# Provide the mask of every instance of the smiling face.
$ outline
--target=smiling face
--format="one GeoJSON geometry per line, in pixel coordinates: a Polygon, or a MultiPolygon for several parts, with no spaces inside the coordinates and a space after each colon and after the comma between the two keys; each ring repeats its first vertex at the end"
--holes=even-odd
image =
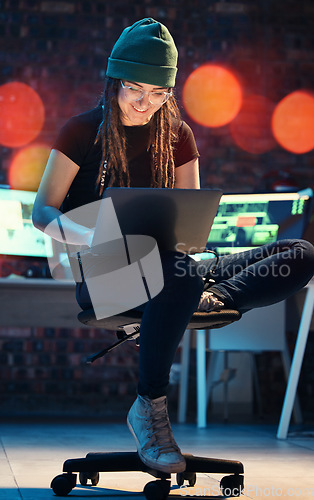
{"type": "Polygon", "coordinates": [[[148,123],[153,115],[162,105],[162,104],[155,105],[150,102],[148,92],[168,92],[167,88],[160,87],[148,84],[126,81],[124,81],[118,93],[118,102],[121,112],[120,116],[123,125],[128,126],[139,126],[148,123]],[[126,89],[122,86],[132,87],[134,95],[134,99],[130,100],[129,93],[127,98],[126,89]],[[141,96],[141,90],[146,92],[141,96]]]}

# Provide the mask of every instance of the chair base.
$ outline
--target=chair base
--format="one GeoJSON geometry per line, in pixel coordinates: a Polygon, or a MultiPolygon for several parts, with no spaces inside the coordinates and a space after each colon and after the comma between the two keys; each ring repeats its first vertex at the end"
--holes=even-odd
{"type": "MultiPolygon", "coordinates": [[[[85,458],[67,459],[63,465],[63,474],[56,476],[51,483],[51,487],[57,496],[66,496],[76,485],[76,479],[77,475],[73,472],[79,472],[79,480],[81,485],[86,486],[89,480],[93,487],[99,483],[99,472],[122,472],[141,471],[149,474],[157,479],[146,484],[143,491],[147,500],[166,500],[170,490],[171,482],[170,480],[172,475],[148,468],[140,459],[137,452],[111,452],[109,453],[88,453],[85,458]]],[[[184,456],[186,460],[186,468],[185,472],[176,474],[176,480],[179,487],[183,486],[186,480],[190,486],[194,486],[196,482],[196,472],[205,473],[231,474],[222,478],[220,482],[220,492],[226,497],[238,497],[243,491],[244,471],[243,464],[238,461],[199,457],[188,454],[184,456]]]]}

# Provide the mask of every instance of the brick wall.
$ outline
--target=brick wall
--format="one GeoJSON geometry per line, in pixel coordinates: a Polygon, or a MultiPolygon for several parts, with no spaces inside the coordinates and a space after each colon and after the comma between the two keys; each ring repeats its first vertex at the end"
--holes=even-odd
{"type": "Polygon", "coordinates": [[[0,328],[0,343],[1,383],[0,388],[1,416],[18,415],[68,415],[116,418],[125,415],[133,401],[136,390],[138,367],[138,348],[134,342],[127,342],[105,358],[100,359],[91,365],[84,362],[88,356],[114,343],[117,339],[114,333],[93,329],[85,330],[81,329],[17,328],[0,328]]]}
{"type": "MultiPolygon", "coordinates": [[[[291,1],[239,1],[189,0],[185,2],[174,0],[163,0],[157,4],[149,0],[128,4],[124,1],[57,1],[1,0],[0,16],[1,57],[0,64],[0,84],[14,80],[23,81],[39,92],[46,109],[46,124],[37,140],[51,144],[57,132],[66,119],[93,106],[101,94],[107,59],[113,45],[123,27],[142,17],[151,16],[164,22],[173,34],[179,50],[179,71],[177,83],[177,96],[180,104],[183,84],[191,71],[203,63],[217,61],[229,66],[241,79],[244,95],[262,94],[276,103],[289,93],[300,88],[314,89],[314,41],[313,37],[314,9],[309,0],[291,1]]],[[[194,130],[201,155],[201,172],[203,186],[218,186],[227,191],[250,191],[265,188],[265,175],[274,170],[289,169],[300,187],[313,185],[313,152],[295,156],[278,146],[266,154],[258,155],[247,153],[235,146],[227,126],[215,130],[199,126],[186,116],[182,107],[183,114],[194,130]]],[[[7,182],[6,172],[12,156],[12,149],[0,147],[0,182],[7,182]]]]}
{"type": "MultiPolygon", "coordinates": [[[[71,0],[56,1],[14,0],[0,0],[0,85],[15,80],[29,84],[39,93],[45,106],[46,116],[44,126],[36,141],[51,145],[59,129],[68,118],[95,105],[102,91],[107,58],[115,41],[124,27],[143,17],[153,17],[165,23],[173,34],[180,53],[176,94],[184,117],[193,129],[201,156],[202,186],[220,187],[227,191],[250,191],[268,189],[272,171],[288,170],[299,188],[313,186],[314,151],[301,155],[292,154],[277,145],[268,153],[257,155],[248,153],[235,146],[227,126],[216,129],[205,128],[193,122],[184,111],[181,97],[183,85],[191,71],[203,63],[216,61],[228,65],[240,77],[245,95],[262,94],[276,103],[289,93],[300,88],[314,89],[314,4],[309,0],[263,0],[259,1],[197,0],[162,0],[157,3],[150,0],[133,1],[71,0]]],[[[101,413],[111,415],[132,400],[136,388],[137,360],[136,348],[128,343],[107,360],[91,368],[81,364],[81,355],[103,348],[103,340],[110,344],[112,334],[90,332],[88,336],[82,330],[2,329],[0,333],[1,357],[0,371],[1,383],[1,404],[3,413],[52,412],[101,413]]],[[[15,150],[0,145],[0,183],[7,183],[8,168],[15,150]]],[[[23,263],[18,263],[18,272],[23,273],[23,263]]]]}

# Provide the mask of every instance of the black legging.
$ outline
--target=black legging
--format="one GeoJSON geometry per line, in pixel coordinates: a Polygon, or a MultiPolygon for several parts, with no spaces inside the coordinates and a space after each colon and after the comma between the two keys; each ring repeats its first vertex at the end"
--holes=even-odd
{"type": "MultiPolygon", "coordinates": [[[[213,275],[215,283],[211,289],[217,296],[221,298],[227,306],[235,308],[243,313],[254,308],[270,305],[285,299],[296,292],[308,283],[314,273],[314,246],[306,240],[281,240],[264,246],[235,254],[221,257],[213,275]]],[[[199,265],[203,272],[207,272],[213,268],[213,260],[208,260],[203,266],[201,261],[199,265]]]]}
{"type": "MultiPolygon", "coordinates": [[[[158,295],[139,308],[143,310],[140,341],[138,394],[155,398],[166,394],[169,381],[169,374],[175,353],[189,321],[198,304],[204,286],[203,277],[215,267],[215,258],[197,262],[189,256],[173,252],[161,254],[164,276],[164,288],[158,295]]],[[[253,308],[266,306],[283,300],[305,286],[314,274],[314,246],[305,240],[283,240],[268,245],[237,254],[221,257],[213,275],[215,283],[210,289],[229,307],[235,308],[243,313],[253,308]]],[[[92,307],[85,283],[78,285],[77,300],[82,308],[92,307]]]]}

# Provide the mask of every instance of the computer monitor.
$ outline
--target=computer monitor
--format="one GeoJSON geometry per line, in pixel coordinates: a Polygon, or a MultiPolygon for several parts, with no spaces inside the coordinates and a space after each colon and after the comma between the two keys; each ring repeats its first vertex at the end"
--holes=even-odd
{"type": "Polygon", "coordinates": [[[5,187],[0,187],[0,255],[5,256],[13,256],[39,258],[53,257],[53,250],[51,238],[34,227],[32,221],[32,211],[36,193],[28,191],[10,189],[5,187]]]}
{"type": "MultiPolygon", "coordinates": [[[[217,214],[214,220],[206,248],[214,250],[221,254],[228,254],[250,249],[281,239],[292,238],[302,238],[310,217],[313,194],[312,189],[307,189],[292,193],[233,194],[223,195],[220,202],[217,214]]],[[[200,258],[205,258],[207,254],[203,254],[200,258]]]]}

